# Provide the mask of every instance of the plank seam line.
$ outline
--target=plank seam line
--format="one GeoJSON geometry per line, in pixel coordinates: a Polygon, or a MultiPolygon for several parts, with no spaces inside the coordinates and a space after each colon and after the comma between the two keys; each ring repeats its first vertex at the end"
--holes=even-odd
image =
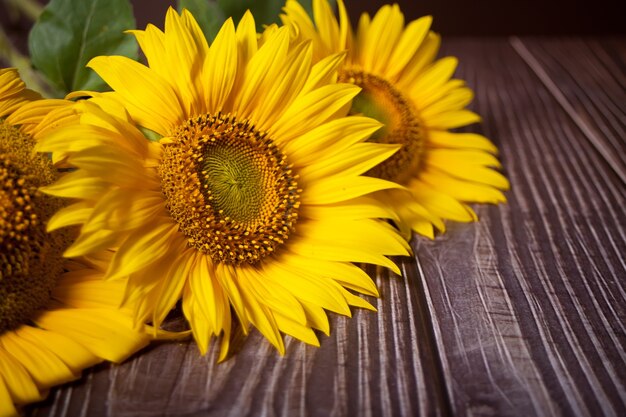
{"type": "Polygon", "coordinates": [[[626,171],[618,160],[615,159],[611,150],[604,146],[599,136],[578,114],[574,108],[556,84],[550,77],[535,57],[524,44],[522,40],[518,37],[514,36],[509,38],[509,42],[513,48],[540,80],[565,111],[588,139],[608,163],[625,185],[626,183],[626,171]]]}

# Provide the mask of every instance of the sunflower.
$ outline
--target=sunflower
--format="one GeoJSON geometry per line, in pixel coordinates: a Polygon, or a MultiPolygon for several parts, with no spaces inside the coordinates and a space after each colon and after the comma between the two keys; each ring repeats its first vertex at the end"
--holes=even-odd
{"type": "Polygon", "coordinates": [[[371,140],[380,143],[402,145],[402,149],[390,158],[368,172],[369,175],[401,184],[405,188],[387,190],[377,193],[377,199],[388,202],[400,218],[397,223],[406,239],[411,237],[411,230],[433,239],[435,227],[441,232],[445,231],[444,219],[463,222],[475,221],[477,216],[467,202],[494,203],[504,202],[505,198],[501,191],[509,188],[508,180],[493,168],[501,167],[496,157],[497,149],[487,138],[475,133],[456,133],[449,131],[479,121],[481,117],[465,108],[473,98],[473,94],[463,81],[451,78],[457,65],[457,59],[450,57],[435,60],[440,44],[440,37],[429,30],[432,20],[429,16],[418,19],[405,26],[404,18],[397,4],[383,6],[372,19],[367,13],[362,15],[354,35],[343,1],[338,1],[339,23],[326,0],[313,0],[315,24],[297,1],[287,0],[282,17],[283,23],[297,26],[301,38],[313,40],[315,63],[330,54],[347,50],[347,57],[339,67],[338,81],[355,84],[363,89],[351,103],[351,113],[370,116],[384,124],[384,128],[375,133],[371,140]]]}
{"type": "Polygon", "coordinates": [[[312,66],[311,42],[293,42],[289,28],[273,28],[258,40],[252,15],[247,12],[236,28],[229,18],[209,48],[193,16],[185,10],[180,15],[171,8],[166,15],[164,32],[149,24],[144,31],[133,31],[150,66],[121,57],[97,57],[88,64],[115,90],[77,104],[82,123],[62,129],[42,140],[40,150],[62,155],[76,170],[45,190],[50,194],[75,198],[78,202],[61,211],[51,220],[51,229],[71,224],[81,224],[81,235],[64,255],[77,257],[112,246],[118,249],[107,272],[108,279],[129,276],[126,299],[136,301],[136,319],[159,326],[179,298],[201,352],[206,353],[212,337],[222,335],[220,361],[226,357],[234,314],[245,332],[252,324],[283,354],[283,332],[312,345],[320,345],[313,328],[328,334],[329,325],[325,310],[350,316],[350,306],[374,308],[352,292],[378,296],[374,282],[353,262],[378,264],[400,272],[387,255],[407,255],[409,245],[383,219],[394,215],[368,194],[395,186],[392,182],[360,175],[395,153],[399,146],[365,142],[381,125],[368,117],[347,116],[347,105],[360,89],[356,86],[331,82],[344,55],[334,54],[312,66]],[[159,140],[147,141],[144,132],[159,136],[159,140]]]}
{"type": "Polygon", "coordinates": [[[62,254],[71,242],[72,234],[70,229],[49,234],[45,231],[47,219],[64,204],[60,199],[44,195],[38,189],[57,180],[57,171],[47,157],[34,153],[35,140],[29,132],[48,130],[51,126],[40,125],[49,113],[63,114],[70,106],[62,100],[40,100],[37,94],[25,88],[15,69],[0,69],[0,417],[17,415],[17,406],[42,399],[48,387],[77,378],[82,369],[104,360],[120,361],[147,343],[147,335],[133,330],[131,314],[117,309],[124,292],[124,281],[112,283],[102,281],[103,266],[111,256],[107,253],[96,254],[90,259],[64,260],[62,254]]]}

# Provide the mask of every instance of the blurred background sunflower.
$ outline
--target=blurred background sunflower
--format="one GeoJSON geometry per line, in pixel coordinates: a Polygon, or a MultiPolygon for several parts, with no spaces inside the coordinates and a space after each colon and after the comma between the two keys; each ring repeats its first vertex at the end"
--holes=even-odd
{"type": "Polygon", "coordinates": [[[25,88],[15,69],[0,69],[0,416],[16,415],[18,406],[42,399],[51,386],[78,378],[82,370],[104,359],[119,362],[147,344],[149,337],[139,329],[134,331],[130,313],[118,310],[124,288],[124,282],[111,283],[102,281],[102,265],[111,254],[101,253],[90,259],[65,260],[61,254],[70,244],[75,231],[67,229],[49,234],[45,231],[47,220],[65,204],[61,199],[43,194],[39,189],[54,182],[59,176],[49,157],[34,152],[35,140],[31,134],[50,113],[64,114],[70,103],[62,100],[41,100],[38,94],[25,88]]]}

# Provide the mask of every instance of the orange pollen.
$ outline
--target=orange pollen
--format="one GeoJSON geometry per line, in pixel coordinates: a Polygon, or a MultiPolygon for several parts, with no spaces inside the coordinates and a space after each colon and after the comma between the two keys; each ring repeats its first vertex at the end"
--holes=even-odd
{"type": "Polygon", "coordinates": [[[17,128],[0,120],[0,334],[30,321],[35,313],[46,305],[50,299],[52,290],[62,272],[63,264],[62,252],[69,244],[70,234],[67,230],[50,234],[46,233],[45,226],[47,221],[52,214],[62,207],[62,203],[59,199],[45,195],[38,190],[39,187],[52,183],[56,175],[52,164],[46,156],[33,153],[34,140],[17,128]]]}

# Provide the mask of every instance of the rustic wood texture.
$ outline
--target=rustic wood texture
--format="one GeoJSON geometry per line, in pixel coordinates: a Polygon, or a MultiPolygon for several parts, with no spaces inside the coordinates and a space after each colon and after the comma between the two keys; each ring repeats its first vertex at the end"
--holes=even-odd
{"type": "Polygon", "coordinates": [[[86,372],[82,380],[53,390],[48,401],[27,409],[31,416],[290,416],[405,416],[413,415],[506,416],[626,416],[626,259],[624,155],[626,97],[624,92],[626,39],[560,40],[514,39],[444,39],[445,53],[460,57],[459,76],[476,90],[475,108],[485,119],[476,129],[495,140],[512,187],[505,206],[477,206],[480,223],[450,225],[446,234],[433,241],[414,238],[415,259],[401,260],[406,278],[376,276],[383,297],[375,302],[380,312],[355,311],[353,318],[332,317],[331,337],[323,337],[319,350],[289,339],[286,356],[281,358],[256,332],[243,342],[240,351],[223,364],[215,364],[216,350],[201,358],[192,342],[159,344],[118,366],[102,365],[86,372]]]}
{"type": "MultiPolygon", "coordinates": [[[[475,416],[552,415],[618,416],[626,413],[625,311],[624,222],[626,218],[624,185],[590,139],[536,72],[519,53],[525,46],[524,40],[514,39],[510,41],[459,41],[448,46],[446,51],[459,57],[462,64],[459,72],[476,90],[476,110],[484,116],[483,132],[498,142],[507,175],[512,183],[508,204],[497,207],[479,206],[480,224],[454,225],[445,236],[433,242],[417,238],[414,243],[443,365],[445,379],[454,414],[475,416]]],[[[574,89],[566,76],[552,79],[559,90],[574,89]]],[[[586,54],[564,42],[559,47],[563,55],[586,54]]],[[[585,121],[592,116],[579,109],[576,115],[585,121]]],[[[619,136],[623,147],[624,129],[622,113],[619,136]]],[[[608,146],[609,139],[599,134],[595,138],[608,146]]],[[[595,59],[585,55],[577,60],[595,59]]]]}
{"type": "Polygon", "coordinates": [[[626,54],[625,45],[617,39],[606,38],[601,41],[594,39],[573,39],[531,39],[524,41],[517,39],[512,39],[512,45],[531,68],[580,130],[598,150],[622,180],[626,183],[626,141],[624,128],[626,121],[626,54]]]}

